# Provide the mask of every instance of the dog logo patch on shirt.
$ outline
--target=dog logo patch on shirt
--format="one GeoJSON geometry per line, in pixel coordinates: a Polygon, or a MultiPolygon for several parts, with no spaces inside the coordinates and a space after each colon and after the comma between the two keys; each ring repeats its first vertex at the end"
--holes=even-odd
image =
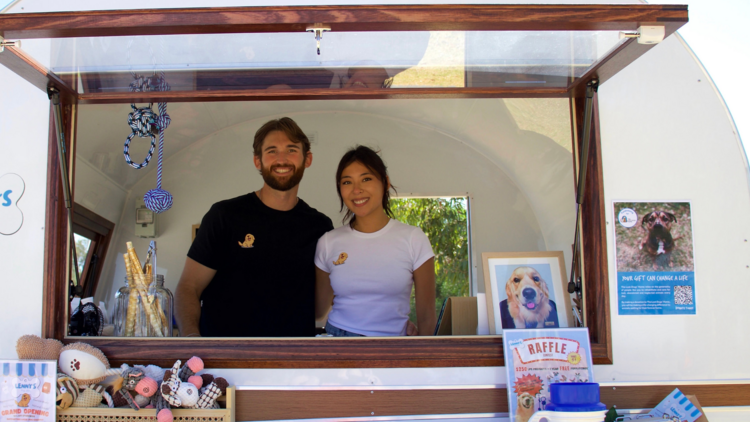
{"type": "Polygon", "coordinates": [[[252,234],[246,234],[244,242],[238,242],[239,245],[243,248],[253,248],[253,245],[255,238],[252,234]]]}
{"type": "Polygon", "coordinates": [[[344,264],[348,257],[348,254],[345,252],[343,252],[339,255],[338,260],[334,261],[333,260],[333,264],[338,266],[339,265],[344,264]]]}

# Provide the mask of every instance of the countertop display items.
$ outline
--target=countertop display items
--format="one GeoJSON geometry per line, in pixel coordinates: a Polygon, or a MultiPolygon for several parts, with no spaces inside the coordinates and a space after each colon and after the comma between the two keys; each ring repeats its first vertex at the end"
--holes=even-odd
{"type": "MultiPolygon", "coordinates": [[[[133,365],[123,364],[118,368],[111,368],[108,359],[101,350],[86,343],[74,343],[63,346],[59,341],[42,339],[34,335],[25,335],[18,339],[16,347],[19,359],[46,359],[42,361],[28,360],[0,363],[4,376],[27,376],[29,391],[18,391],[18,400],[6,402],[17,407],[26,406],[25,398],[31,401],[33,395],[41,393],[49,395],[52,401],[57,398],[57,412],[47,412],[49,422],[55,418],[59,422],[77,422],[83,420],[101,422],[131,420],[147,422],[171,422],[175,421],[208,422],[234,422],[234,391],[225,379],[204,372],[204,362],[195,355],[182,364],[178,359],[171,368],[165,369],[155,365],[133,365]],[[60,370],[55,380],[55,367],[60,370]],[[16,370],[12,375],[11,367],[16,370]]],[[[38,422],[44,422],[48,419],[34,419],[38,422]]]]}
{"type": "Polygon", "coordinates": [[[126,286],[122,287],[116,294],[114,332],[115,336],[140,337],[172,337],[173,294],[163,286],[164,279],[163,275],[153,275],[156,259],[156,243],[152,241],[145,264],[142,266],[134,248],[131,242],[127,242],[127,253],[123,255],[126,268],[126,286]]]}

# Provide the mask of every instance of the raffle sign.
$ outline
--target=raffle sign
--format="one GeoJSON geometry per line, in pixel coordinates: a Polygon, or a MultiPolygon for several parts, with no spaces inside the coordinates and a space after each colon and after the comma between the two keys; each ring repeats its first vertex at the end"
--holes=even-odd
{"type": "Polygon", "coordinates": [[[618,289],[618,315],[641,315],[696,314],[694,269],[691,208],[689,202],[614,202],[616,254],[618,289]]]}
{"type": "Polygon", "coordinates": [[[561,329],[541,329],[537,330],[515,329],[503,331],[503,336],[508,384],[507,388],[509,402],[510,420],[518,422],[526,422],[534,412],[544,410],[549,400],[549,384],[559,382],[593,382],[593,365],[591,359],[590,346],[587,328],[565,328],[561,329]]]}
{"type": "Polygon", "coordinates": [[[40,422],[55,422],[56,376],[56,361],[40,361],[0,360],[0,412],[0,422],[11,421],[40,422]]]}

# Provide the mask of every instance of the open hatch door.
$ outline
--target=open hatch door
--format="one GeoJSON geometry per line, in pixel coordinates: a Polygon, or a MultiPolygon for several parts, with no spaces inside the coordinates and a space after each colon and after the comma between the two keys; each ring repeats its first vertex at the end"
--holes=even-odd
{"type": "MultiPolygon", "coordinates": [[[[249,7],[0,14],[0,62],[44,92],[53,87],[63,105],[119,103],[418,98],[571,98],[574,133],[574,159],[579,175],[578,197],[588,190],[597,201],[583,208],[580,254],[585,265],[585,320],[590,332],[594,364],[612,363],[606,240],[600,171],[584,171],[600,153],[597,131],[590,130],[598,119],[593,91],[688,21],[687,5],[364,5],[344,6],[249,7]],[[133,90],[133,80],[158,74],[168,81],[170,89],[133,90]],[[37,58],[23,49],[43,40],[50,48],[37,58]],[[587,158],[588,145],[580,137],[592,139],[592,158],[587,158]]],[[[86,338],[88,342],[104,351],[113,364],[146,362],[170,366],[169,354],[199,355],[212,367],[335,367],[504,366],[501,337],[450,338],[416,338],[397,343],[397,339],[366,339],[352,343],[334,339],[316,342],[308,339],[268,340],[229,339],[218,341],[155,339],[86,338]]],[[[45,257],[45,285],[42,336],[73,342],[66,334],[66,249],[69,240],[59,187],[64,178],[56,165],[50,165],[45,257]]],[[[50,150],[52,161],[69,152],[73,132],[74,112],[59,115],[60,154],[50,150]]]]}

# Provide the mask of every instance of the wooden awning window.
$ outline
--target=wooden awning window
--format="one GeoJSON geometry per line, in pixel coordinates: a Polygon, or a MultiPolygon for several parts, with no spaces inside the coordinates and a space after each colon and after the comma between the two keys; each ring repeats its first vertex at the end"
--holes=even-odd
{"type": "MultiPolygon", "coordinates": [[[[0,14],[0,34],[6,41],[21,40],[21,47],[6,46],[0,54],[0,62],[40,89],[57,88],[65,105],[63,115],[69,143],[74,134],[77,104],[172,102],[342,99],[570,97],[576,133],[583,134],[583,101],[586,85],[594,79],[601,85],[655,45],[639,43],[634,33],[644,26],[663,27],[666,38],[689,20],[685,5],[365,5],[349,6],[254,7],[0,14]],[[392,79],[390,87],[351,88],[331,81],[337,76],[374,69],[392,79]],[[169,92],[128,92],[133,73],[148,74],[164,72],[172,88],[169,92]],[[427,59],[424,55],[431,36],[439,30],[446,37],[463,37],[463,51],[427,59]],[[24,48],[39,39],[51,39],[51,57],[32,57],[24,48]],[[306,30],[310,28],[330,27],[322,36],[319,56],[314,35],[306,30]],[[397,77],[407,72],[423,72],[410,79],[397,77]],[[621,39],[620,32],[632,35],[621,39]]],[[[103,350],[114,365],[124,362],[171,365],[173,356],[199,355],[212,367],[344,367],[503,366],[502,338],[490,337],[337,340],[333,339],[225,339],[153,339],[87,338],[87,342],[103,350]]],[[[586,324],[590,330],[594,363],[612,363],[605,216],[597,110],[594,106],[586,188],[581,231],[586,324]]],[[[55,145],[51,142],[48,175],[48,202],[46,230],[43,335],[68,342],[79,340],[65,337],[66,260],[67,226],[55,145]]],[[[576,152],[580,151],[580,136],[576,136],[576,152]]]]}

